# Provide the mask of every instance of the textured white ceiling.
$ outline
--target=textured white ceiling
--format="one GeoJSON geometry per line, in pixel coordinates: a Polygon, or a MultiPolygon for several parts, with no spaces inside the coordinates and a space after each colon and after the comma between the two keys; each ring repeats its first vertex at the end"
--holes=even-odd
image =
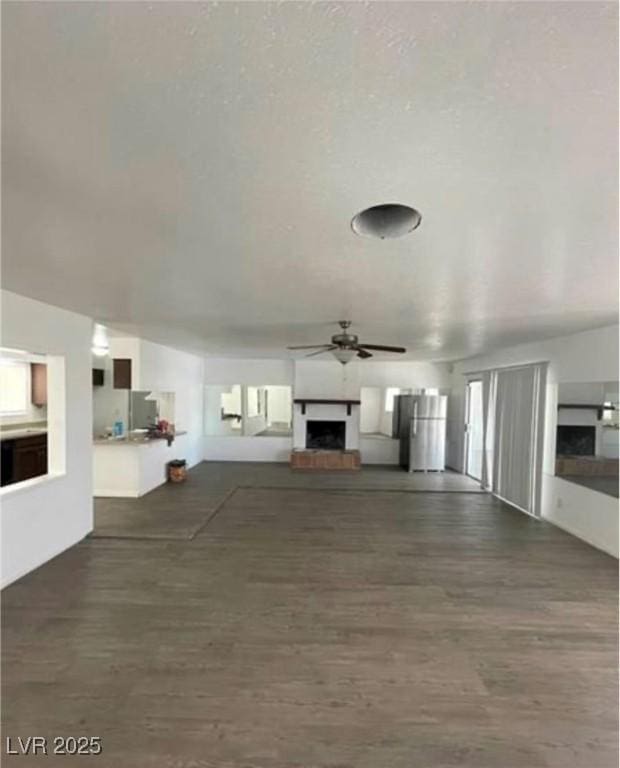
{"type": "Polygon", "coordinates": [[[8,289],[94,316],[97,320],[160,342],[213,353],[281,356],[284,345],[321,342],[337,329],[329,323],[347,317],[365,341],[406,345],[414,359],[456,359],[501,346],[613,323],[617,308],[617,4],[596,2],[506,3],[2,3],[3,142],[3,283],[8,289]],[[363,207],[383,202],[402,202],[420,209],[424,219],[416,233],[398,240],[375,241],[353,235],[349,219],[363,207]]]}

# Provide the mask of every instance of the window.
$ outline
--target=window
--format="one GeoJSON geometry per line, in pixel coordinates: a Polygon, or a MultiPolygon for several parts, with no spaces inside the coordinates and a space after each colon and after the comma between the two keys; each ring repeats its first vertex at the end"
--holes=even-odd
{"type": "Polygon", "coordinates": [[[385,394],[385,412],[393,412],[394,406],[394,397],[400,394],[400,388],[388,387],[385,394]]]}
{"type": "Polygon", "coordinates": [[[28,374],[29,368],[27,364],[8,361],[0,361],[0,415],[15,415],[26,413],[28,409],[28,390],[29,378],[28,374]]]}

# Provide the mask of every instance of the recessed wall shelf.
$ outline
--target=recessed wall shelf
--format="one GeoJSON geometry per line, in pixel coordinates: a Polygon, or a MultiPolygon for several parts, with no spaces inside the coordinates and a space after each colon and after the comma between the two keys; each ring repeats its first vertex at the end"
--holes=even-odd
{"type": "Polygon", "coordinates": [[[330,405],[342,405],[347,407],[347,416],[351,415],[351,409],[353,405],[360,405],[362,400],[346,400],[324,399],[294,398],[294,403],[301,405],[301,411],[302,415],[306,415],[306,405],[310,404],[311,405],[325,404],[330,405]]]}

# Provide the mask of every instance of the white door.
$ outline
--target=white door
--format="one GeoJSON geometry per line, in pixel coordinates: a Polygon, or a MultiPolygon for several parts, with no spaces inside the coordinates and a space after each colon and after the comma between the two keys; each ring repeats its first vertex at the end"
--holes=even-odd
{"type": "Polygon", "coordinates": [[[466,420],[465,429],[466,455],[465,472],[474,479],[481,480],[482,472],[483,448],[483,435],[482,380],[468,381],[466,403],[466,420]]]}

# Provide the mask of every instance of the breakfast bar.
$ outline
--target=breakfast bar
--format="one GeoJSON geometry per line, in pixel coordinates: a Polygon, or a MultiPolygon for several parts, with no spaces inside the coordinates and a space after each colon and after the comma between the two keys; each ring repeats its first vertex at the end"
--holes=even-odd
{"type": "Polygon", "coordinates": [[[93,461],[94,497],[115,497],[136,498],[142,496],[162,484],[166,481],[166,467],[169,461],[183,456],[185,452],[186,432],[178,432],[170,445],[165,438],[103,438],[94,440],[93,461]]]}

